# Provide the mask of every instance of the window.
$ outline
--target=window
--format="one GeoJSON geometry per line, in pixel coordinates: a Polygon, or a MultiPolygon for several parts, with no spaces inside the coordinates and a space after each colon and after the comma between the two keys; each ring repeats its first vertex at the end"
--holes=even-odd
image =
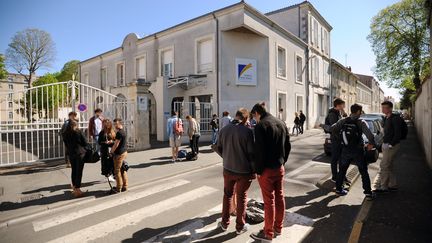
{"type": "Polygon", "coordinates": [[[116,68],[117,78],[117,86],[124,86],[125,84],[125,72],[124,63],[118,63],[116,68]]]}
{"type": "Polygon", "coordinates": [[[136,79],[142,79],[146,80],[146,61],[145,57],[140,57],[136,59],[136,79]]]}
{"type": "Polygon", "coordinates": [[[13,112],[9,112],[8,115],[9,119],[13,119],[13,112]]]}
{"type": "Polygon", "coordinates": [[[13,90],[13,84],[9,84],[8,86],[9,90],[13,90]]]}
{"type": "Polygon", "coordinates": [[[12,100],[13,98],[13,93],[9,93],[8,96],[8,100],[12,100]]]}
{"type": "Polygon", "coordinates": [[[12,102],[8,102],[8,108],[12,108],[13,107],[13,103],[12,102]]]}
{"type": "Polygon", "coordinates": [[[323,86],[326,87],[328,86],[329,82],[329,63],[327,61],[323,61],[323,86]]]}
{"type": "Polygon", "coordinates": [[[319,31],[318,27],[319,29],[318,21],[314,19],[313,20],[313,24],[314,28],[313,26],[314,33],[313,38],[314,36],[314,41],[313,43],[318,46],[319,46],[318,39],[319,41],[319,37],[318,35],[319,31]]]}
{"type": "Polygon", "coordinates": [[[286,50],[283,48],[279,46],[278,45],[277,52],[277,76],[282,78],[286,78],[286,50]]]}
{"type": "Polygon", "coordinates": [[[102,68],[101,71],[101,89],[105,90],[107,83],[107,70],[106,68],[102,68]]]}
{"type": "Polygon", "coordinates": [[[329,35],[328,31],[323,28],[323,48],[322,48],[324,52],[324,53],[328,55],[329,53],[329,35]]]}
{"type": "Polygon", "coordinates": [[[296,56],[296,81],[300,83],[304,82],[303,81],[303,68],[302,57],[298,56],[296,56]]]}
{"type": "Polygon", "coordinates": [[[212,40],[210,39],[206,39],[208,40],[203,40],[198,42],[197,47],[197,69],[198,73],[202,73],[212,71],[213,55],[213,51],[212,40]]]}
{"type": "Polygon", "coordinates": [[[299,95],[296,95],[296,111],[304,110],[303,109],[303,96],[299,95]]]}
{"type": "Polygon", "coordinates": [[[312,79],[315,84],[319,84],[319,65],[320,67],[319,63],[319,59],[315,57],[313,60],[312,71],[313,79],[312,79]]]}
{"type": "Polygon", "coordinates": [[[11,76],[8,77],[8,82],[13,82],[13,77],[11,76]]]}
{"type": "Polygon", "coordinates": [[[168,77],[173,77],[173,51],[172,49],[168,49],[161,52],[161,76],[168,77]]]}
{"type": "Polygon", "coordinates": [[[286,101],[287,95],[284,93],[279,93],[278,91],[278,118],[284,121],[286,120],[286,101]]]}

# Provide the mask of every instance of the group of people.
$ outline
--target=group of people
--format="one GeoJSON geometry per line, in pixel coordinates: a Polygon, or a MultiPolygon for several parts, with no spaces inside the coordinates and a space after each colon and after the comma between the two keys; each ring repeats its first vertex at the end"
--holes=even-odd
{"type": "Polygon", "coordinates": [[[102,116],[102,110],[98,108],[94,111],[94,115],[89,119],[87,131],[88,135],[87,138],[80,129],[77,117],[77,113],[73,111],[68,114],[68,118],[63,125],[60,132],[66,148],[66,159],[70,165],[71,169],[71,176],[72,182],[71,186],[74,197],[81,197],[84,193],[81,189],[81,184],[84,165],[89,160],[89,156],[93,153],[99,153],[101,160],[101,174],[112,180],[116,180],[116,187],[113,187],[110,193],[115,193],[127,191],[128,183],[127,171],[124,168],[123,163],[127,155],[127,146],[126,133],[123,126],[123,122],[121,118],[117,118],[112,121],[102,116]],[[94,147],[88,142],[88,138],[93,141],[94,147]]]}
{"type": "Polygon", "coordinates": [[[249,226],[245,221],[247,193],[254,179],[258,179],[264,201],[265,223],[263,230],[250,235],[253,239],[269,242],[275,237],[281,234],[282,230],[285,212],[285,204],[283,184],[283,179],[285,171],[284,165],[288,158],[291,148],[289,133],[288,129],[284,122],[268,113],[263,103],[257,103],[250,112],[244,108],[239,109],[235,114],[235,118],[220,129],[214,149],[223,159],[224,194],[223,199],[222,220],[219,224],[219,228],[226,231],[230,223],[230,216],[232,211],[233,199],[236,198],[236,234],[248,232],[249,226]],[[252,121],[257,124],[251,126],[252,121]]]}
{"type": "Polygon", "coordinates": [[[306,117],[302,110],[298,111],[300,112],[295,112],[294,126],[292,132],[293,136],[295,133],[297,137],[299,133],[302,134],[304,133],[304,124],[306,120],[306,117]],[[297,131],[296,132],[296,133],[293,132],[297,131]]]}
{"type": "Polygon", "coordinates": [[[374,198],[377,193],[384,193],[397,190],[397,184],[393,169],[394,168],[393,161],[400,146],[400,142],[403,138],[402,133],[405,121],[399,116],[393,113],[393,103],[389,101],[382,102],[382,112],[385,116],[383,123],[384,129],[384,135],[382,147],[381,147],[383,155],[378,173],[378,178],[374,186],[376,190],[372,190],[371,182],[368,172],[368,162],[365,156],[365,152],[373,149],[377,149],[375,139],[366,122],[360,117],[363,112],[361,104],[354,104],[350,107],[351,115],[344,117],[345,102],[341,98],[336,98],[333,103],[333,108],[330,109],[323,126],[324,130],[330,133],[331,145],[331,162],[332,180],[336,185],[336,194],[342,196],[348,193],[343,184],[350,183],[346,178],[346,174],[350,164],[353,163],[357,165],[361,176],[363,189],[366,199],[370,200],[374,198]],[[364,134],[367,138],[369,142],[365,145],[362,136],[364,134]]]}

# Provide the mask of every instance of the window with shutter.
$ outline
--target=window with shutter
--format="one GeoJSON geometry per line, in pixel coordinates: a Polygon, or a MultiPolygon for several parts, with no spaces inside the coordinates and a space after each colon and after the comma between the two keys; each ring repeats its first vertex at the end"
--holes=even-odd
{"type": "Polygon", "coordinates": [[[213,52],[212,41],[213,40],[209,39],[207,40],[203,40],[198,42],[197,49],[197,69],[198,73],[201,73],[208,72],[212,71],[213,61],[213,52]]]}
{"type": "Polygon", "coordinates": [[[141,57],[136,59],[136,79],[146,79],[146,59],[143,57],[141,57]]]}
{"type": "Polygon", "coordinates": [[[172,77],[173,77],[173,51],[174,50],[170,49],[162,52],[161,57],[161,76],[172,77]]]}

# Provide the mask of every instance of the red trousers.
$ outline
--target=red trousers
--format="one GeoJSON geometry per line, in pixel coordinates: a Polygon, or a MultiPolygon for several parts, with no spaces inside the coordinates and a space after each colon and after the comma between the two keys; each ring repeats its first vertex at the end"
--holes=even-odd
{"type": "Polygon", "coordinates": [[[265,169],[262,174],[258,177],[258,181],[261,188],[264,204],[265,221],[264,231],[267,237],[271,239],[273,238],[275,229],[279,234],[282,230],[285,212],[285,203],[283,185],[283,179],[285,172],[284,165],[279,168],[275,169],[265,169]]]}
{"type": "Polygon", "coordinates": [[[222,218],[222,222],[224,226],[228,226],[230,223],[230,207],[232,204],[233,197],[234,187],[236,188],[237,206],[236,211],[236,229],[241,230],[245,224],[245,216],[247,200],[247,192],[252,182],[256,175],[240,175],[234,174],[224,171],[223,175],[224,177],[224,194],[223,199],[222,218]]]}

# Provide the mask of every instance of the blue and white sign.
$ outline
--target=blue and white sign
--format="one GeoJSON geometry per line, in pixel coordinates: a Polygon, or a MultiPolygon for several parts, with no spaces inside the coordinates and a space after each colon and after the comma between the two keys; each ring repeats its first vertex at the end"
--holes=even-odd
{"type": "Polygon", "coordinates": [[[256,86],[257,84],[257,63],[255,59],[249,59],[237,58],[235,59],[236,65],[236,85],[256,86]]]}

